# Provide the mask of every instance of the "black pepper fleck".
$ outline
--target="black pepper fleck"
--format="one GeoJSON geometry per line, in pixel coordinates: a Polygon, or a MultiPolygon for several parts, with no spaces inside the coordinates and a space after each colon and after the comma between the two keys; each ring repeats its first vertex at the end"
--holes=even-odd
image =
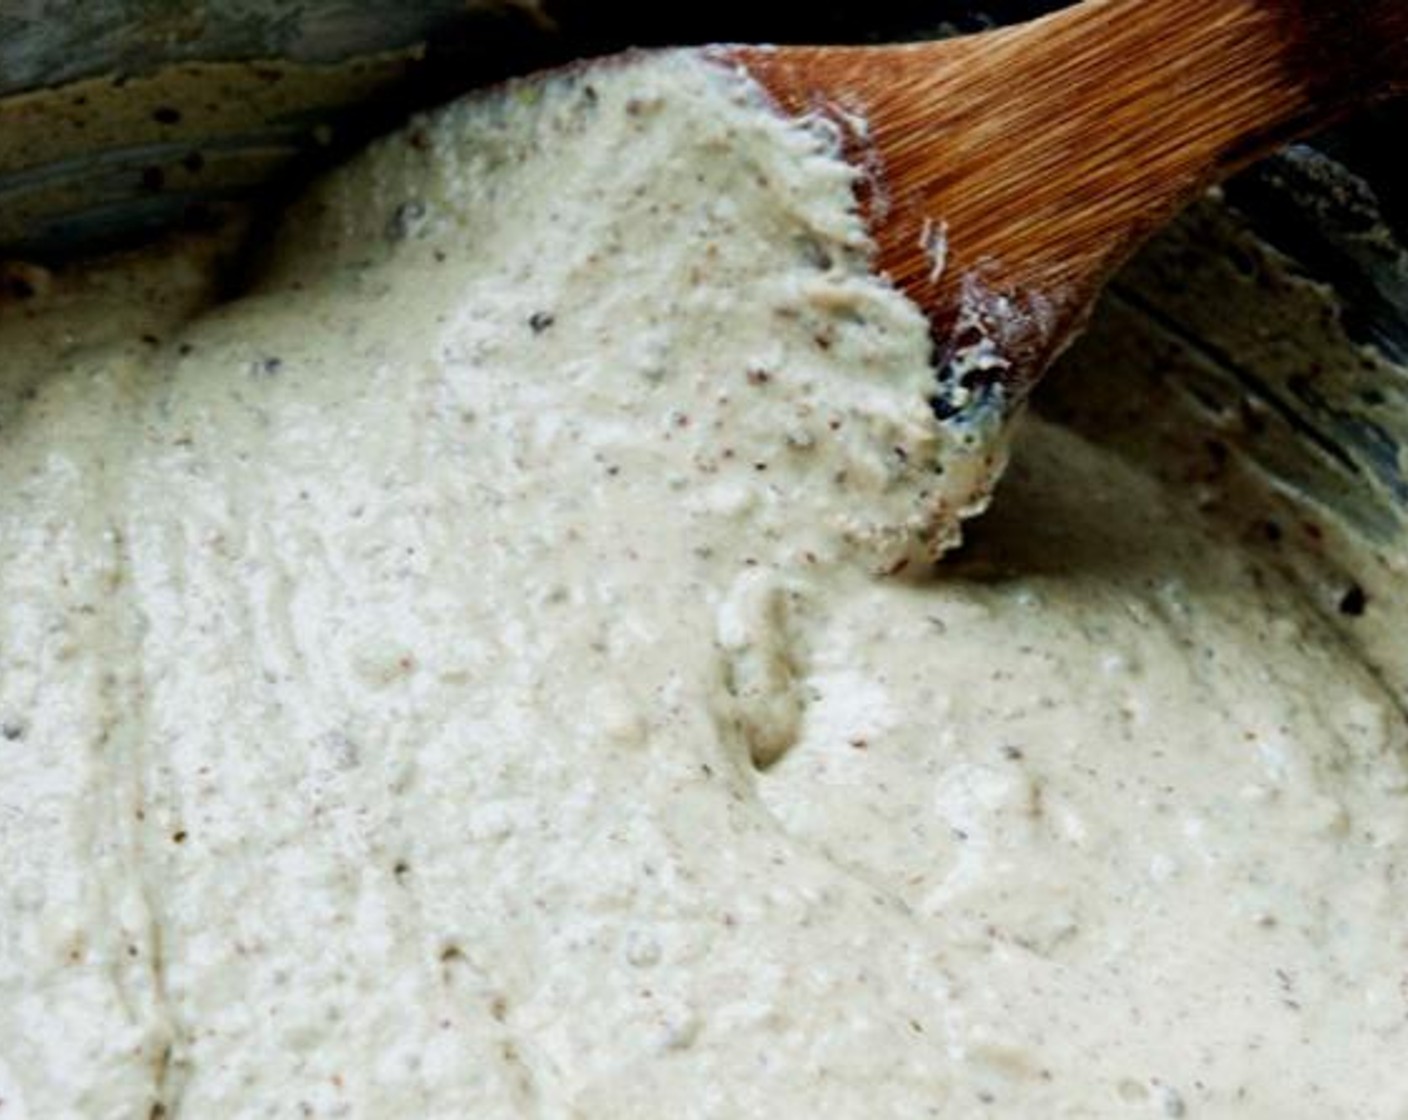
{"type": "Polygon", "coordinates": [[[1344,592],[1339,601],[1338,608],[1341,614],[1351,617],[1359,617],[1364,614],[1367,606],[1368,596],[1362,587],[1357,584],[1353,584],[1344,592]]]}
{"type": "Polygon", "coordinates": [[[539,311],[532,314],[527,322],[534,333],[541,333],[554,324],[555,318],[552,314],[546,311],[539,311]]]}

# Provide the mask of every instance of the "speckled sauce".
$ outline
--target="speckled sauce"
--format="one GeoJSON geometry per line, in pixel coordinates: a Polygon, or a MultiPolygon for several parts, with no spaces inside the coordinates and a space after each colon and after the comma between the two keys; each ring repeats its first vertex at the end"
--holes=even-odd
{"type": "Polygon", "coordinates": [[[1408,1116],[1408,947],[1402,871],[1408,850],[1408,738],[1396,700],[1287,579],[1172,489],[1056,425],[1031,421],[1000,499],[958,556],[925,574],[956,513],[984,500],[981,471],[944,438],[928,406],[928,328],[915,308],[870,274],[849,177],[824,129],[776,119],[737,76],[683,53],[467,102],[411,125],[317,188],[285,217],[252,292],[216,305],[208,259],[188,248],[50,278],[31,271],[0,319],[6,397],[0,423],[0,1037],[0,1117],[261,1116],[1408,1116]]]}

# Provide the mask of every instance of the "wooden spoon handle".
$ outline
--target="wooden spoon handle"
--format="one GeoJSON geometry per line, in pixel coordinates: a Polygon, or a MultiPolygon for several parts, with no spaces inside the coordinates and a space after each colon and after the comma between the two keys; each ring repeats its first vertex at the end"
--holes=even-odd
{"type": "Polygon", "coordinates": [[[944,127],[950,135],[964,135],[965,155],[991,157],[1005,147],[1023,162],[985,177],[1000,191],[1006,182],[1021,190],[1032,215],[1031,236],[1014,243],[1011,215],[1023,207],[1022,197],[1005,200],[989,246],[981,229],[969,229],[976,257],[988,250],[999,256],[1019,242],[1045,252],[1052,279],[1087,269],[1091,260],[1081,251],[1067,268],[1060,259],[1073,249],[1119,255],[1166,220],[1198,190],[1286,142],[1331,124],[1361,104],[1408,88],[1408,0],[1089,0],[1046,19],[999,34],[971,59],[992,75],[986,84],[964,76],[965,91],[991,91],[975,108],[991,117],[990,127],[944,127]],[[1060,191],[1045,195],[1027,162],[1036,152],[1050,163],[1048,178],[1060,191]],[[1051,236],[1050,218],[1072,222],[1071,241],[1051,236]]]}
{"type": "Polygon", "coordinates": [[[925,219],[944,220],[951,235],[948,268],[923,302],[932,308],[962,306],[954,286],[966,275],[1021,301],[1024,291],[1041,293],[1048,312],[1029,321],[1051,323],[1005,340],[1004,347],[1027,377],[1037,377],[1065,342],[1111,271],[1200,191],[1281,145],[1334,122],[1369,100],[1390,95],[1408,86],[1408,0],[1088,0],[1043,19],[972,39],[932,45],[932,56],[896,54],[877,67],[868,92],[895,195],[897,221],[883,223],[882,263],[910,293],[923,293],[929,261],[914,251],[925,219]],[[922,72],[925,94],[918,99],[914,82],[922,72]]]}

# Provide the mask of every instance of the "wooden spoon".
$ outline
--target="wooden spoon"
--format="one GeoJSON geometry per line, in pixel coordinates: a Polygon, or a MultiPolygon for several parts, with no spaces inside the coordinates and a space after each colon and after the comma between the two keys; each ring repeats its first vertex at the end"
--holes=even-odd
{"type": "Polygon", "coordinates": [[[878,266],[931,316],[940,381],[933,404],[940,418],[989,430],[1019,407],[1034,383],[1081,327],[1100,288],[1116,266],[1202,189],[1271,149],[1332,122],[1366,102],[1408,90],[1408,0],[1090,0],[1029,24],[948,41],[877,47],[725,47],[714,53],[749,73],[788,113],[828,113],[848,132],[850,155],[865,171],[862,202],[878,247],[878,266]]]}

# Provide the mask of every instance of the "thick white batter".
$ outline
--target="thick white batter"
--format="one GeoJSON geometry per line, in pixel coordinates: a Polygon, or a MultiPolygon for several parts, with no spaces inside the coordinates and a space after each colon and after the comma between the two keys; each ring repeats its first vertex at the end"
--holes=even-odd
{"type": "Polygon", "coordinates": [[[1290,586],[1172,492],[1064,431],[1034,421],[1001,499],[958,560],[913,579],[971,487],[929,416],[926,324],[868,272],[848,174],[823,133],[776,120],[740,81],[684,55],[452,108],[384,143],[292,211],[254,294],[206,312],[209,267],[190,252],[22,286],[35,294],[4,306],[0,466],[0,1118],[324,1116],[1408,1116],[1408,735],[1395,701],[1290,586]]]}

